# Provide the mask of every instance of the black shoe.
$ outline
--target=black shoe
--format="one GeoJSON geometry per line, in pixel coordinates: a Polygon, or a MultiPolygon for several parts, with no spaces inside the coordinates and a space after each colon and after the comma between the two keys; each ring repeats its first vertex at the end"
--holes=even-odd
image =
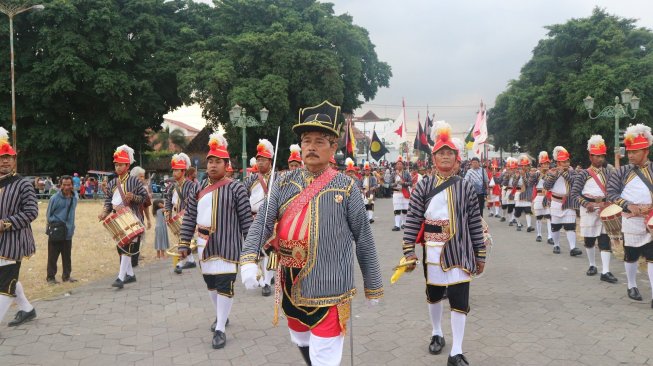
{"type": "Polygon", "coordinates": [[[375,222],[375,220],[374,219],[370,219],[369,222],[371,224],[375,222]]]}
{"type": "Polygon", "coordinates": [[[111,286],[114,287],[121,289],[124,287],[124,282],[117,278],[112,284],[111,286]]]}
{"type": "Polygon", "coordinates": [[[174,273],[178,274],[182,274],[182,268],[180,266],[176,266],[174,270],[174,273]]]}
{"type": "Polygon", "coordinates": [[[532,232],[536,230],[532,227],[528,227],[527,230],[527,232],[532,232]]]}
{"type": "Polygon", "coordinates": [[[217,330],[214,332],[214,336],[212,341],[212,345],[213,349],[220,349],[225,347],[226,343],[226,336],[224,332],[217,330]]]}
{"type": "Polygon", "coordinates": [[[399,227],[395,226],[392,228],[392,231],[400,231],[401,229],[399,227]]]}
{"type": "Polygon", "coordinates": [[[488,217],[494,217],[494,214],[490,213],[489,213],[488,217]]]}
{"type": "Polygon", "coordinates": [[[469,364],[463,354],[456,354],[458,355],[448,357],[447,366],[468,366],[469,364]]]}
{"type": "Polygon", "coordinates": [[[637,287],[632,287],[634,288],[629,288],[627,292],[629,298],[633,300],[640,301],[642,301],[642,297],[640,293],[639,292],[637,287]]]}
{"type": "Polygon", "coordinates": [[[653,308],[653,299],[651,303],[651,308],[653,308]]]}
{"type": "Polygon", "coordinates": [[[570,256],[578,256],[582,255],[582,251],[578,248],[574,248],[570,250],[570,256]]]}
{"type": "Polygon", "coordinates": [[[401,228],[402,230],[405,229],[405,225],[401,225],[401,228]]]}
{"type": "Polygon", "coordinates": [[[217,323],[217,317],[214,322],[211,325],[210,331],[213,332],[215,332],[215,330],[217,323]]]}
{"type": "Polygon", "coordinates": [[[542,242],[542,237],[538,235],[536,238],[536,242],[542,242]]]}
{"type": "Polygon", "coordinates": [[[197,266],[195,262],[186,262],[182,267],[182,269],[185,269],[196,268],[196,266],[197,266]]]}
{"type": "Polygon", "coordinates": [[[514,222],[512,221],[510,221],[508,225],[509,226],[514,226],[514,222]]]}
{"type": "Polygon", "coordinates": [[[54,278],[47,278],[46,280],[48,284],[52,285],[60,283],[54,278]]]}
{"type": "Polygon", "coordinates": [[[136,278],[135,275],[131,276],[130,275],[126,275],[125,280],[123,282],[124,284],[128,284],[131,283],[136,282],[136,278]]]}
{"type": "Polygon", "coordinates": [[[522,225],[517,225],[516,231],[522,231],[522,225]]]}
{"type": "Polygon", "coordinates": [[[601,274],[600,279],[602,281],[612,283],[617,283],[618,281],[619,280],[615,277],[613,275],[611,272],[608,272],[604,274],[601,274]]]}
{"type": "Polygon", "coordinates": [[[78,280],[71,277],[67,277],[69,278],[62,278],[62,281],[65,282],[73,283],[78,282],[78,280]]]}
{"type": "Polygon", "coordinates": [[[270,285],[265,285],[262,289],[262,296],[267,297],[271,295],[272,293],[270,285]]]}
{"type": "Polygon", "coordinates": [[[431,337],[431,341],[429,345],[429,353],[435,355],[439,354],[443,351],[442,350],[446,343],[444,338],[442,336],[436,335],[431,337]]]}
{"type": "Polygon", "coordinates": [[[586,271],[586,275],[589,276],[593,276],[597,274],[597,268],[594,266],[590,266],[588,270],[586,271]]]}
{"type": "Polygon", "coordinates": [[[8,326],[12,327],[17,326],[23,323],[31,320],[35,318],[36,316],[36,312],[34,307],[31,311],[27,312],[21,310],[16,313],[14,320],[8,323],[8,326]]]}
{"type": "Polygon", "coordinates": [[[561,247],[555,246],[554,245],[553,252],[555,254],[559,254],[561,253],[560,248],[561,247]]]}
{"type": "Polygon", "coordinates": [[[271,280],[271,285],[274,285],[275,283],[275,277],[273,276],[271,280]]]}
{"type": "Polygon", "coordinates": [[[307,346],[305,347],[298,347],[306,364],[306,365],[311,366],[312,364],[310,358],[309,347],[307,346]]]}
{"type": "Polygon", "coordinates": [[[548,238],[550,239],[547,239],[547,243],[551,245],[554,245],[554,242],[552,238],[548,238]]]}
{"type": "Polygon", "coordinates": [[[505,222],[506,220],[506,218],[505,217],[501,217],[500,222],[505,222]]]}

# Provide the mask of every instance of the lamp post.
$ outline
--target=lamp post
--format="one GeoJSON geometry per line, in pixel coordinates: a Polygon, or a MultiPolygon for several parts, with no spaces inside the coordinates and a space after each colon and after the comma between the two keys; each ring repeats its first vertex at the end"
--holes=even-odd
{"type": "Polygon", "coordinates": [[[247,166],[246,136],[246,128],[259,126],[267,122],[269,111],[265,108],[260,109],[260,122],[253,117],[246,115],[246,109],[237,104],[229,111],[230,121],[237,127],[242,128],[242,163],[243,175],[244,177],[247,166]]]}
{"type": "Polygon", "coordinates": [[[40,11],[44,9],[44,6],[40,4],[27,7],[23,6],[7,4],[0,2],[0,12],[1,12],[8,16],[9,20],[10,44],[10,63],[11,85],[12,117],[12,145],[18,152],[16,132],[16,121],[15,98],[14,60],[13,33],[13,17],[23,12],[31,10],[40,11]]]}
{"type": "Polygon", "coordinates": [[[621,104],[618,96],[615,97],[615,104],[604,108],[595,116],[591,115],[594,108],[594,99],[588,95],[583,101],[589,117],[591,119],[597,119],[601,117],[606,118],[614,118],[614,124],[615,128],[614,137],[615,168],[619,169],[620,165],[619,121],[622,118],[626,117],[631,119],[635,119],[639,106],[640,100],[638,97],[634,96],[632,91],[628,89],[624,89],[621,93],[621,104]],[[628,109],[629,105],[633,113],[631,117],[628,109]]]}

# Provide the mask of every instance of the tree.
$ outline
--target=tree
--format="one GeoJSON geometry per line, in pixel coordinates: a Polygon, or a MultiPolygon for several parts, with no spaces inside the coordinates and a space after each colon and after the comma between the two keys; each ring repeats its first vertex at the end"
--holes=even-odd
{"type": "Polygon", "coordinates": [[[157,132],[152,131],[150,135],[151,141],[151,147],[158,147],[159,150],[164,151],[171,151],[171,144],[174,145],[175,152],[180,152],[184,150],[188,145],[188,141],[182,130],[176,129],[170,131],[169,126],[157,132]]]}
{"type": "MultiPolygon", "coordinates": [[[[43,12],[24,14],[15,19],[16,47],[16,78],[18,125],[18,145],[21,151],[21,170],[67,172],[92,168],[108,168],[111,164],[111,155],[116,146],[126,143],[138,151],[145,145],[145,129],[158,130],[164,113],[182,104],[177,89],[177,72],[183,55],[188,53],[188,38],[195,37],[183,20],[200,7],[191,1],[135,0],[52,0],[46,2],[43,12]]],[[[8,57],[0,60],[1,75],[9,75],[8,57]]],[[[0,87],[4,94],[2,100],[9,100],[7,81],[3,78],[0,87]]],[[[2,103],[1,120],[10,120],[6,103],[2,103]]],[[[7,38],[1,38],[0,50],[8,50],[7,38]]]]}
{"type": "MultiPolygon", "coordinates": [[[[519,78],[510,82],[506,91],[499,95],[488,115],[488,131],[494,135],[496,146],[506,149],[517,140],[526,151],[536,154],[541,150],[551,151],[555,145],[566,146],[575,161],[588,162],[586,142],[592,134],[602,134],[610,150],[613,151],[614,121],[606,119],[590,120],[581,100],[590,94],[595,98],[597,106],[614,105],[614,97],[627,87],[633,90],[642,100],[637,120],[650,124],[653,89],[653,31],[636,27],[634,19],[626,19],[611,15],[596,7],[590,17],[570,20],[566,23],[546,27],[549,31],[546,38],[540,41],[533,51],[533,57],[522,69],[519,78]]],[[[621,129],[629,123],[622,119],[621,129]]]]}
{"type": "MultiPolygon", "coordinates": [[[[354,25],[350,15],[335,16],[332,4],[318,2],[314,0],[225,0],[216,3],[215,7],[206,13],[210,20],[199,30],[207,39],[190,57],[180,74],[180,94],[189,96],[187,101],[201,103],[207,119],[225,125],[232,155],[239,155],[241,148],[240,130],[229,122],[228,112],[236,102],[247,109],[249,115],[259,117],[253,112],[265,107],[270,110],[267,125],[258,128],[248,129],[248,150],[253,153],[259,137],[267,137],[273,142],[278,125],[282,127],[280,146],[287,146],[296,141],[290,127],[297,121],[299,108],[318,104],[326,99],[341,106],[344,113],[349,113],[374,96],[379,88],[388,86],[391,73],[390,66],[378,59],[365,28],[354,25]]],[[[288,151],[280,151],[280,159],[287,157],[288,151]]]]}

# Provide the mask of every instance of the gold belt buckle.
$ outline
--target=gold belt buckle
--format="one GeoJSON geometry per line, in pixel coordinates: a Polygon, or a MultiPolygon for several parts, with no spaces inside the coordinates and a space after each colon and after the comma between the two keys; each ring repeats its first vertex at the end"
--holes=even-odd
{"type": "Polygon", "coordinates": [[[298,246],[292,249],[292,256],[295,260],[300,261],[304,261],[306,257],[306,253],[304,249],[298,246]]]}

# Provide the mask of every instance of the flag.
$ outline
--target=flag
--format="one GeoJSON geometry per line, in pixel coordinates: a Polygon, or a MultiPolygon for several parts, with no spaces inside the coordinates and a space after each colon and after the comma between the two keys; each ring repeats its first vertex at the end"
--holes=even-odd
{"type": "Polygon", "coordinates": [[[355,157],[356,151],[356,143],[353,126],[352,120],[350,117],[347,122],[347,130],[345,140],[346,140],[345,149],[345,156],[349,156],[353,158],[355,157]]]}
{"type": "Polygon", "coordinates": [[[388,151],[383,143],[379,138],[375,131],[373,131],[373,135],[372,140],[370,147],[370,151],[373,159],[379,162],[388,151]]]}
{"type": "Polygon", "coordinates": [[[474,140],[474,145],[473,150],[476,155],[480,156],[483,151],[484,147],[483,146],[486,141],[488,136],[487,127],[487,115],[485,107],[481,100],[481,106],[476,119],[472,133],[474,140]]]}
{"type": "Polygon", "coordinates": [[[407,139],[406,133],[405,118],[405,103],[402,99],[402,110],[399,115],[386,133],[385,138],[398,144],[404,143],[407,139]]]}
{"type": "Polygon", "coordinates": [[[426,153],[430,153],[430,147],[428,141],[428,140],[423,129],[422,128],[421,124],[418,118],[418,131],[415,138],[413,148],[416,150],[422,151],[426,153]]]}
{"type": "Polygon", "coordinates": [[[424,133],[426,135],[429,145],[435,145],[435,143],[431,137],[431,133],[433,125],[433,119],[428,113],[428,109],[427,111],[427,117],[425,122],[424,133]]]}

